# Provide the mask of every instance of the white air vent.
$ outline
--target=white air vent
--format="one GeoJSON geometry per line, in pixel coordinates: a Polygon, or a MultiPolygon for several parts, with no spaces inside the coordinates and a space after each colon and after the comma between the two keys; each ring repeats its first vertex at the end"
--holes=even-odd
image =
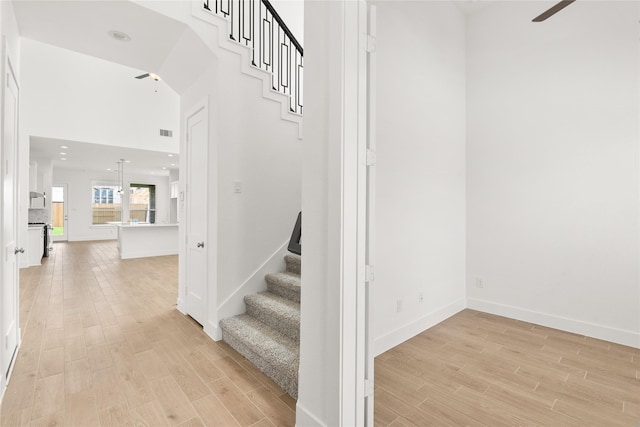
{"type": "Polygon", "coordinates": [[[160,129],[160,136],[168,137],[172,137],[173,133],[172,130],[160,129]]]}

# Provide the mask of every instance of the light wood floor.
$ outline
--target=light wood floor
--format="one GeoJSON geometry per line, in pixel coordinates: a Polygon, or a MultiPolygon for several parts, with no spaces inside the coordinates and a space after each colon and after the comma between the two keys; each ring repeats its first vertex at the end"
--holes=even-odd
{"type": "Polygon", "coordinates": [[[163,426],[170,425],[193,426],[291,426],[295,424],[295,402],[276,385],[226,344],[214,342],[204,334],[200,326],[176,310],[177,286],[177,256],[120,261],[114,241],[102,242],[56,243],[51,257],[41,266],[22,270],[20,315],[23,343],[18,355],[12,378],[3,401],[0,416],[1,426],[163,426]]]}
{"type": "MultiPolygon", "coordinates": [[[[51,425],[84,426],[175,426],[286,426],[295,424],[295,401],[226,344],[213,342],[203,333],[201,327],[175,310],[177,291],[177,257],[162,257],[120,261],[114,241],[112,242],[56,243],[52,255],[42,266],[21,270],[21,323],[23,342],[0,412],[1,426],[51,425]]],[[[375,426],[516,425],[561,426],[640,426],[640,350],[473,311],[466,310],[376,358],[375,426]]]]}
{"type": "Polygon", "coordinates": [[[522,322],[468,310],[460,313],[376,358],[375,363],[375,426],[580,426],[640,426],[640,350],[522,322]]]}

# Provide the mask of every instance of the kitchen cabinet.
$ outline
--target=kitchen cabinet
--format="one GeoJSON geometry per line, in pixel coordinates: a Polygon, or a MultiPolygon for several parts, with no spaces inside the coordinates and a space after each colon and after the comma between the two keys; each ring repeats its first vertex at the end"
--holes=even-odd
{"type": "Polygon", "coordinates": [[[44,233],[45,231],[43,225],[37,226],[30,226],[28,229],[28,239],[27,254],[28,258],[29,266],[34,266],[41,265],[41,260],[43,256],[44,250],[44,233]]]}
{"type": "Polygon", "coordinates": [[[122,224],[118,226],[118,248],[120,253],[121,259],[162,256],[178,254],[178,224],[122,224]]]}
{"type": "Polygon", "coordinates": [[[36,192],[38,191],[37,180],[38,175],[37,174],[38,165],[36,161],[31,161],[29,164],[29,191],[32,192],[36,192]]]}

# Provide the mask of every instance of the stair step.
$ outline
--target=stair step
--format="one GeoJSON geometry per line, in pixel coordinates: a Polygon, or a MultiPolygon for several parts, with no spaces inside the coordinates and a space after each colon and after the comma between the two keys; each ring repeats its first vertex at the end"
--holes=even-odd
{"type": "Polygon", "coordinates": [[[282,272],[278,273],[271,273],[266,275],[265,279],[267,282],[267,290],[282,297],[298,303],[300,302],[300,276],[301,275],[289,272],[282,272]]]}
{"type": "Polygon", "coordinates": [[[301,256],[291,253],[285,254],[286,271],[297,274],[301,274],[301,256]]]}
{"type": "Polygon", "coordinates": [[[300,304],[270,292],[263,292],[263,293],[247,295],[244,299],[247,308],[246,313],[260,321],[277,330],[284,335],[299,343],[300,319],[300,304]]]}
{"type": "Polygon", "coordinates": [[[219,321],[224,341],[249,360],[264,373],[272,379],[293,398],[297,400],[298,369],[299,365],[299,352],[298,343],[278,332],[269,326],[246,314],[219,321]]]}

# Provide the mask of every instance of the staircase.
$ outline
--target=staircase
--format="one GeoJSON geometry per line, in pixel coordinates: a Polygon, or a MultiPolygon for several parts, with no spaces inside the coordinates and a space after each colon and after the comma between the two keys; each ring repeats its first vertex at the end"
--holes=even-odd
{"type": "Polygon", "coordinates": [[[285,255],[286,272],[266,274],[267,291],[245,296],[246,313],[219,321],[224,341],[249,360],[276,383],[293,398],[297,400],[298,381],[300,326],[300,285],[301,257],[293,254],[285,255]]]}

